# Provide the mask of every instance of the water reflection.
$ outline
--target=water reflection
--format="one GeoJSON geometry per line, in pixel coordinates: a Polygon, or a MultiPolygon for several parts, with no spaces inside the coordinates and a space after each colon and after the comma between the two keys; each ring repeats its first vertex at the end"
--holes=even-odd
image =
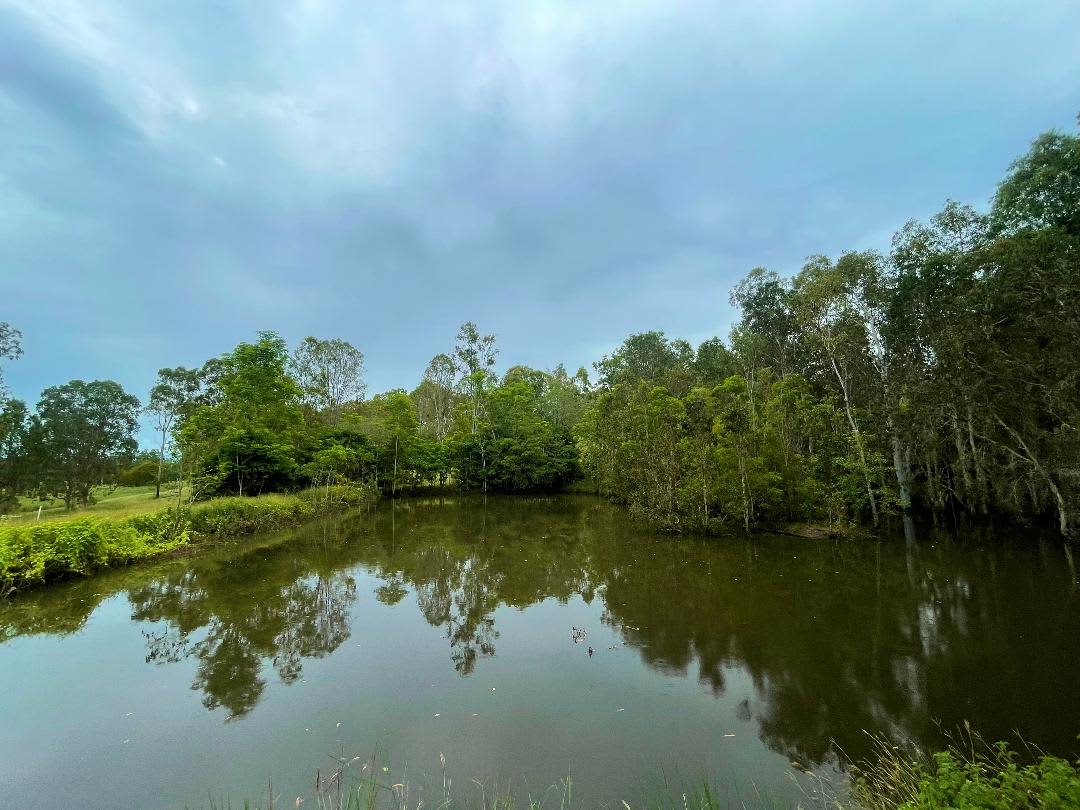
{"type": "Polygon", "coordinates": [[[291,683],[301,676],[303,658],[324,658],[349,638],[349,608],[356,600],[355,579],[341,572],[307,575],[297,569],[298,579],[282,584],[280,567],[268,567],[262,559],[240,560],[236,565],[205,567],[166,576],[129,591],[133,619],[165,624],[164,631],[143,631],[147,642],[146,662],[169,663],[193,656],[199,664],[192,688],[204,692],[203,704],[208,708],[226,707],[233,718],[243,715],[256,705],[266,686],[262,676],[263,660],[268,658],[282,682],[291,683]]]}
{"type": "Polygon", "coordinates": [[[615,508],[588,498],[405,501],[285,538],[144,570],[124,572],[23,598],[0,610],[0,641],[25,633],[67,633],[79,629],[103,596],[125,591],[146,639],[146,661],[164,665],[188,659],[197,663],[193,685],[208,709],[223,707],[232,719],[251,711],[266,692],[268,677],[288,684],[301,677],[306,660],[328,656],[348,640],[355,610],[362,610],[366,594],[357,594],[357,572],[362,566],[381,581],[369,598],[442,628],[448,647],[448,664],[467,677],[498,651],[497,608],[526,608],[545,600],[602,599],[603,618],[651,669],[696,677],[717,696],[724,695],[733,670],[748,674],[754,693],[736,709],[771,749],[812,765],[830,759],[838,746],[856,758],[867,750],[866,730],[937,746],[942,731],[967,720],[990,737],[1009,737],[1015,729],[1054,752],[1072,753],[1080,710],[1077,585],[1061,551],[1050,546],[896,542],[828,543],[779,538],[720,541],[660,538],[641,533],[615,508]]]}

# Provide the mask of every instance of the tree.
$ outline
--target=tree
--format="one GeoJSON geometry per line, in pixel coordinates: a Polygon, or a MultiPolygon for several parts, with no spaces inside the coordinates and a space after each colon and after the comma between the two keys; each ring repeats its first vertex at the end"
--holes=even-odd
{"type": "Polygon", "coordinates": [[[74,503],[89,503],[92,486],[103,481],[112,470],[117,458],[134,453],[137,447],[134,435],[138,427],[139,401],[115,382],[75,380],[64,385],[45,389],[37,406],[42,432],[42,448],[45,458],[47,480],[58,487],[69,510],[74,503]]]}
{"type": "Polygon", "coordinates": [[[691,367],[694,359],[692,347],[684,340],[670,340],[659,330],[630,335],[610,356],[605,356],[594,364],[601,387],[612,388],[620,383],[633,384],[640,380],[664,387],[680,396],[689,390],[692,379],[691,367]]]}
{"type": "Polygon", "coordinates": [[[817,256],[808,262],[795,280],[795,310],[814,352],[820,357],[822,364],[834,374],[842,395],[845,413],[864,481],[873,527],[879,526],[878,502],[868,456],[867,440],[857,418],[854,397],[854,379],[868,359],[866,332],[852,305],[850,275],[845,273],[845,264],[831,262],[827,257],[817,256]]]}
{"type": "Polygon", "coordinates": [[[161,435],[155,483],[155,499],[160,497],[161,482],[167,441],[170,434],[180,418],[188,412],[193,405],[200,386],[199,373],[195,370],[179,367],[159,369],[158,380],[151,390],[146,410],[155,420],[155,428],[161,435]]]}
{"type": "Polygon", "coordinates": [[[1051,131],[1040,135],[1027,153],[1012,163],[1008,176],[1000,183],[995,196],[991,216],[992,228],[995,234],[1008,233],[1023,229],[1058,229],[1075,236],[1080,235],[1080,136],[1051,131]]]}
{"type": "Polygon", "coordinates": [[[491,384],[494,376],[490,369],[494,366],[498,353],[494,335],[480,335],[474,322],[467,322],[461,326],[457,335],[454,353],[455,365],[460,376],[459,387],[469,400],[470,429],[473,434],[478,433],[483,407],[484,393],[491,384]]]}
{"type": "MultiPolygon", "coordinates": [[[[19,358],[22,354],[21,340],[22,336],[20,332],[5,322],[0,322],[0,359],[13,360],[19,358]]],[[[0,401],[5,395],[6,390],[3,375],[3,368],[0,364],[0,401]]]]}
{"type": "Polygon", "coordinates": [[[421,428],[426,434],[441,442],[450,430],[456,397],[454,386],[458,371],[456,363],[448,354],[441,353],[432,358],[424,372],[421,383],[413,393],[421,428]]]}
{"type": "Polygon", "coordinates": [[[260,332],[256,343],[242,343],[211,365],[205,378],[209,382],[189,416],[182,419],[178,434],[185,465],[192,476],[200,472],[202,482],[213,491],[257,494],[265,490],[282,489],[290,487],[296,472],[304,418],[300,407],[301,389],[286,372],[289,359],[285,342],[274,332],[260,332]]]}
{"type": "Polygon", "coordinates": [[[364,357],[361,351],[346,341],[339,339],[320,340],[310,336],[303,340],[293,353],[289,368],[303,392],[306,402],[324,415],[330,424],[336,424],[340,415],[341,406],[348,401],[363,399],[367,389],[364,379],[364,357]]]}
{"type": "Polygon", "coordinates": [[[800,334],[792,306],[793,293],[789,285],[775,273],[759,267],[752,270],[736,287],[730,297],[731,304],[742,311],[742,327],[764,338],[764,364],[773,367],[779,377],[793,370],[796,364],[800,334]]]}
{"type": "Polygon", "coordinates": [[[31,422],[25,403],[15,399],[9,399],[0,403],[0,511],[6,510],[15,500],[17,495],[22,491],[27,464],[27,439],[31,422]]]}

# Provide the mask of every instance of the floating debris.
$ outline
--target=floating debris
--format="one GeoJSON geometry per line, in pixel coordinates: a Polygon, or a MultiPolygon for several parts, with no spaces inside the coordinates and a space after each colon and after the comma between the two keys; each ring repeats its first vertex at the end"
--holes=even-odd
{"type": "Polygon", "coordinates": [[[615,710],[617,711],[615,712],[622,712],[626,710],[623,708],[619,708],[615,710]]]}

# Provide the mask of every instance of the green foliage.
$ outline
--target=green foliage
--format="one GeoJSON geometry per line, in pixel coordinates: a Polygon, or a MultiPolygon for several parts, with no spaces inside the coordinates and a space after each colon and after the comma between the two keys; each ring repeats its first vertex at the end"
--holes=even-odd
{"type": "Polygon", "coordinates": [[[92,486],[115,473],[119,459],[133,455],[137,447],[134,436],[137,427],[138,399],[130,395],[116,382],[75,380],[63,385],[45,389],[37,406],[38,432],[36,448],[38,476],[42,485],[52,490],[61,492],[69,509],[74,503],[87,504],[92,486]]]}
{"type": "Polygon", "coordinates": [[[141,461],[121,471],[117,476],[117,483],[123,486],[137,487],[153,484],[157,481],[158,470],[159,466],[157,461],[141,461]]]}
{"type": "Polygon", "coordinates": [[[242,497],[225,497],[198,504],[186,512],[192,534],[203,537],[224,537],[267,531],[301,523],[329,509],[367,504],[376,497],[373,488],[357,485],[339,485],[292,495],[268,495],[256,498],[242,497]]]}
{"type": "Polygon", "coordinates": [[[339,339],[320,340],[309,336],[303,340],[291,357],[291,371],[303,393],[306,403],[332,424],[336,423],[340,415],[341,408],[346,402],[362,399],[366,391],[364,380],[364,357],[361,351],[346,341],[339,339]]]}
{"type": "MultiPolygon", "coordinates": [[[[950,201],[927,223],[908,222],[896,235],[889,255],[866,251],[811,257],[791,279],[757,267],[731,292],[741,316],[726,341],[713,337],[694,347],[657,331],[635,333],[595,364],[595,387],[583,369],[572,376],[560,365],[551,373],[518,365],[496,376],[497,340],[470,322],[461,325],[452,351],[435,355],[412,394],[397,389],[364,401],[363,354],[345,340],[306,338],[290,356],[281,337],[269,331],[194,370],[162,368],[148,407],[162,436],[157,458],[163,462],[170,434],[180,454],[180,478],[190,501],[214,495],[269,493],[345,481],[371,482],[392,495],[434,485],[515,492],[561,489],[586,474],[598,491],[624,503],[652,526],[672,531],[706,531],[799,521],[879,524],[893,514],[924,510],[936,523],[1003,516],[1023,522],[1053,522],[1063,536],[1071,536],[1080,519],[1080,213],[1080,135],[1043,133],[1009,169],[987,213],[950,201]]],[[[35,415],[16,402],[0,402],[0,508],[9,508],[16,495],[62,493],[68,506],[88,501],[92,485],[112,481],[134,452],[135,401],[114,383],[74,383],[45,390],[35,415]]],[[[0,358],[14,359],[21,351],[18,331],[0,323],[0,358]]]]}
{"type": "MultiPolygon", "coordinates": [[[[22,355],[21,340],[22,336],[19,331],[6,322],[0,322],[0,360],[7,359],[12,360],[16,359],[22,355]]],[[[3,375],[3,367],[0,365],[0,403],[2,403],[6,393],[3,375]]]]}
{"type": "Polygon", "coordinates": [[[93,517],[64,521],[51,521],[19,526],[0,526],[0,589],[18,589],[73,575],[86,574],[101,568],[126,564],[170,551],[188,542],[187,524],[166,510],[155,514],[116,520],[93,517]]]}
{"type": "Polygon", "coordinates": [[[222,498],[182,508],[171,507],[144,514],[117,518],[91,516],[0,527],[0,592],[20,589],[71,576],[88,574],[100,569],[119,566],[165,554],[200,538],[225,537],[270,530],[296,524],[330,510],[370,503],[377,495],[373,487],[360,485],[341,485],[290,495],[270,495],[259,498],[222,498]]]}
{"type": "Polygon", "coordinates": [[[294,484],[300,464],[298,449],[303,433],[303,414],[299,404],[301,392],[297,384],[287,373],[289,358],[284,341],[272,332],[261,332],[255,344],[242,343],[203,371],[205,391],[202,400],[181,423],[177,436],[187,465],[201,472],[201,489],[214,493],[258,493],[290,488],[294,484]]]}
{"type": "Polygon", "coordinates": [[[1015,761],[1015,757],[1002,742],[998,749],[998,757],[993,763],[961,760],[950,751],[935,754],[934,763],[921,780],[916,796],[900,806],[906,810],[932,810],[949,806],[961,810],[1019,810],[1023,808],[1042,808],[1046,810],[1064,810],[1080,806],[1080,771],[1063,759],[1047,756],[1032,765],[1020,766],[1015,761]]]}
{"type": "Polygon", "coordinates": [[[962,746],[955,745],[926,759],[911,759],[894,747],[879,742],[877,758],[856,767],[852,790],[857,806],[870,810],[939,810],[946,807],[961,810],[1021,810],[1025,809],[1064,810],[1080,807],[1080,760],[1074,763],[1058,757],[1042,755],[1026,763],[1003,741],[989,747],[974,735],[969,735],[962,746]]]}

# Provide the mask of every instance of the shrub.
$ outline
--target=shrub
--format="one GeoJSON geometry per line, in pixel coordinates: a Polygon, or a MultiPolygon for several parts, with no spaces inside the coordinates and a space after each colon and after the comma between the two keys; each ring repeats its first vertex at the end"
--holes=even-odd
{"type": "Polygon", "coordinates": [[[937,810],[941,808],[957,808],[961,810],[1018,810],[1040,808],[1044,810],[1066,810],[1080,807],[1080,761],[1073,763],[1057,757],[1044,755],[1027,764],[1021,764],[1016,754],[1002,741],[990,747],[969,732],[967,744],[953,746],[924,760],[913,760],[894,748],[880,744],[876,761],[857,768],[852,790],[858,806],[870,810],[937,810]]]}
{"type": "Polygon", "coordinates": [[[117,476],[117,481],[120,485],[136,487],[154,484],[157,478],[158,466],[157,462],[146,460],[138,463],[120,472],[117,476]]]}
{"type": "Polygon", "coordinates": [[[0,528],[0,588],[16,589],[72,575],[89,573],[100,568],[124,564],[158,555],[188,542],[187,524],[168,510],[162,512],[117,520],[97,517],[88,517],[5,527],[0,528]]]}

